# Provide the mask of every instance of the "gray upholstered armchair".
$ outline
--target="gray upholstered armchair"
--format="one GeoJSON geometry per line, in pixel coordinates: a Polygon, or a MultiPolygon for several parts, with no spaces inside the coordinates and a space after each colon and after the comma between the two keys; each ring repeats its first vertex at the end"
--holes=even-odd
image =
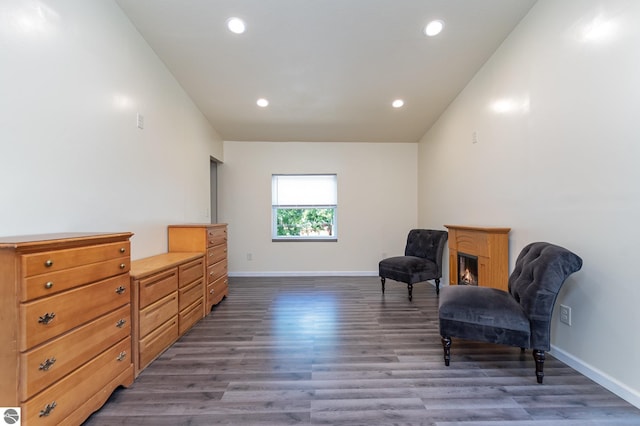
{"type": "Polygon", "coordinates": [[[442,258],[445,244],[448,237],[448,231],[421,229],[414,229],[409,232],[405,249],[405,255],[388,258],[379,262],[379,275],[381,279],[383,295],[385,291],[385,282],[387,278],[408,284],[408,299],[412,301],[412,294],[413,284],[430,280],[435,280],[437,294],[439,294],[439,286],[442,275],[442,258]]]}
{"type": "Polygon", "coordinates": [[[568,276],[581,269],[582,262],[581,258],[564,248],[548,243],[538,242],[527,245],[518,256],[514,270],[509,278],[508,292],[494,288],[462,285],[455,285],[443,288],[439,301],[439,324],[444,353],[445,366],[450,364],[451,337],[515,346],[523,349],[532,347],[536,368],[537,383],[542,383],[545,354],[550,348],[550,328],[553,309],[558,292],[568,276]]]}

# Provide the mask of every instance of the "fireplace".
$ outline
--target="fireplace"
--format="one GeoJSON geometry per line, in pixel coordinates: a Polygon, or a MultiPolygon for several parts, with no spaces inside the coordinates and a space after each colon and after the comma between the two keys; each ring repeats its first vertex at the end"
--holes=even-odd
{"type": "Polygon", "coordinates": [[[458,252],[458,285],[471,285],[478,286],[478,256],[469,255],[464,253],[458,252]]]}
{"type": "Polygon", "coordinates": [[[480,227],[470,226],[444,225],[448,228],[449,262],[449,285],[474,285],[497,288],[507,291],[508,285],[508,235],[511,228],[480,227]]]}

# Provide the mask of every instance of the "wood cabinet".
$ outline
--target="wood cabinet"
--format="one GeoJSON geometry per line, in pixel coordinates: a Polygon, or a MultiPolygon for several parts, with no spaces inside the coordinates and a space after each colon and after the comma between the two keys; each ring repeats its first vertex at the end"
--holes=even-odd
{"type": "Polygon", "coordinates": [[[129,386],[134,380],[134,370],[132,361],[130,287],[129,278],[131,233],[70,233],[0,238],[0,316],[3,328],[0,338],[0,402],[5,406],[21,406],[23,425],[76,425],[81,423],[93,412],[102,406],[111,393],[119,386],[129,386]]]}
{"type": "Polygon", "coordinates": [[[167,253],[131,262],[134,362],[136,376],[174,342],[204,316],[205,262],[203,253],[167,253]]]}
{"type": "Polygon", "coordinates": [[[207,282],[205,298],[205,315],[209,313],[214,305],[218,304],[228,293],[227,245],[227,224],[186,224],[184,225],[169,225],[168,230],[168,245],[169,252],[201,252],[206,253],[206,268],[207,282]]]}

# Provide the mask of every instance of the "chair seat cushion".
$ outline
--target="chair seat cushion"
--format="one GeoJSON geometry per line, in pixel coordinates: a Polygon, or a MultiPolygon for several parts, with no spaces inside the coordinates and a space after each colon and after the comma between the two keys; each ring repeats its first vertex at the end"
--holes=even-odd
{"type": "Polygon", "coordinates": [[[530,348],[531,325],[523,309],[509,293],[498,289],[483,287],[456,285],[452,285],[442,289],[439,300],[439,312],[440,332],[441,336],[455,337],[473,340],[486,341],[525,348],[530,348]]]}
{"type": "Polygon", "coordinates": [[[436,263],[430,260],[419,257],[411,256],[397,256],[384,259],[379,262],[379,276],[410,284],[426,281],[431,279],[440,278],[436,263]]]}

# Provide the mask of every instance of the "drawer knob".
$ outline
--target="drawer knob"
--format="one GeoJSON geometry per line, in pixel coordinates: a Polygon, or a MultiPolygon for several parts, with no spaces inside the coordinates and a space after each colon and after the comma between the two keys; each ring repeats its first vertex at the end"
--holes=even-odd
{"type": "Polygon", "coordinates": [[[46,417],[50,415],[50,414],[57,405],[55,401],[52,401],[52,402],[46,405],[44,409],[40,411],[39,416],[40,417],[46,417]]]}
{"type": "Polygon", "coordinates": [[[121,328],[126,324],[126,320],[125,319],[121,319],[117,321],[116,326],[116,327],[121,328]]]}
{"type": "Polygon", "coordinates": [[[40,364],[39,369],[40,370],[44,371],[48,371],[52,365],[56,362],[56,358],[55,358],[51,357],[53,358],[48,358],[43,362],[40,364]]]}
{"type": "Polygon", "coordinates": [[[119,265],[120,269],[124,269],[126,268],[126,264],[123,263],[119,265]]]}
{"type": "Polygon", "coordinates": [[[50,260],[46,260],[44,264],[46,266],[44,267],[49,267],[53,266],[53,261],[49,259],[50,260]]]}
{"type": "Polygon", "coordinates": [[[212,294],[214,294],[214,289],[211,289],[209,293],[212,294]]]}
{"type": "Polygon", "coordinates": [[[120,286],[116,288],[115,292],[118,294],[122,294],[126,291],[126,287],[122,286],[120,286]]]}
{"type": "Polygon", "coordinates": [[[49,313],[45,313],[45,315],[39,317],[38,322],[38,323],[45,324],[45,325],[50,323],[55,317],[55,313],[53,312],[49,313]]]}
{"type": "Polygon", "coordinates": [[[125,253],[126,251],[127,250],[123,247],[119,249],[120,254],[121,253],[125,253]]]}
{"type": "Polygon", "coordinates": [[[50,281],[48,282],[46,282],[44,286],[47,289],[51,289],[53,287],[54,283],[50,281]]]}
{"type": "Polygon", "coordinates": [[[116,360],[120,362],[123,361],[126,357],[126,351],[124,351],[120,352],[120,353],[116,359],[118,359],[116,360]]]}

